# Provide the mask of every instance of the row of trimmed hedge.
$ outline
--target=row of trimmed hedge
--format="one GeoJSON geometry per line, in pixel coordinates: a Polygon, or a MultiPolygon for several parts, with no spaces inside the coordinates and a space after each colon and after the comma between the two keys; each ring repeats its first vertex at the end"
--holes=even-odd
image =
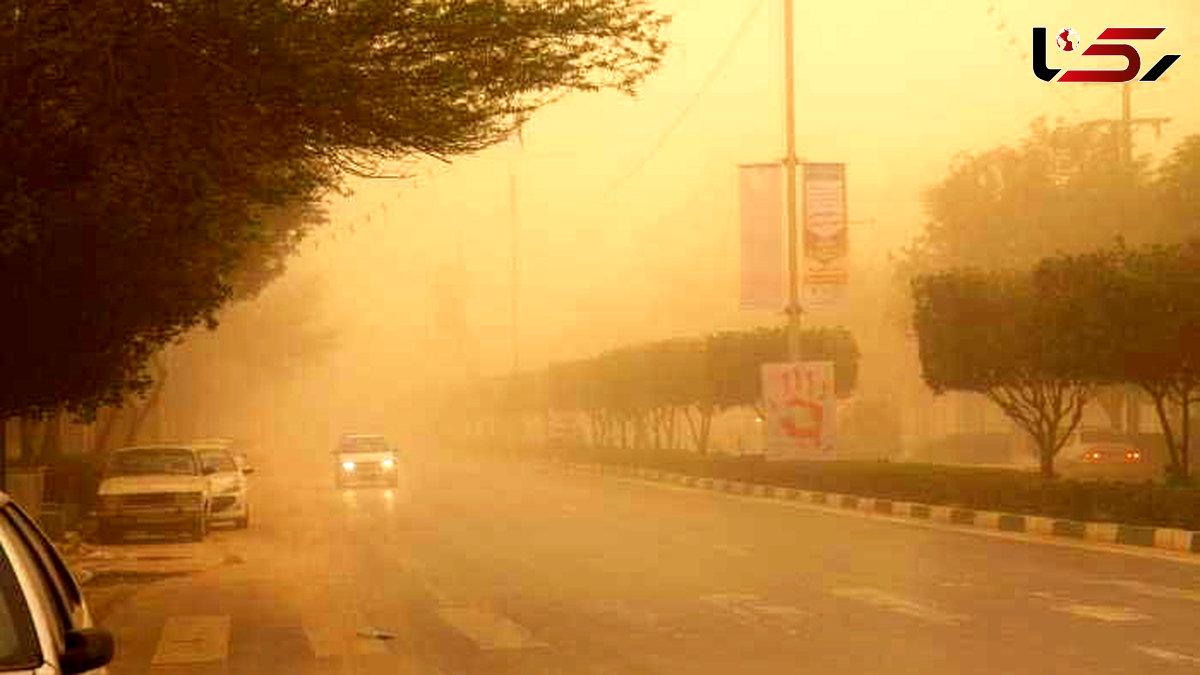
{"type": "Polygon", "coordinates": [[[675,453],[670,455],[617,449],[579,449],[551,454],[563,460],[650,468],[703,477],[718,478],[806,490],[839,493],[901,501],[1085,521],[1109,522],[1200,531],[1200,488],[1174,487],[1152,482],[1139,483],[1069,480],[1043,481],[1038,474],[1016,470],[877,461],[765,461],[760,457],[725,457],[675,453]]]}

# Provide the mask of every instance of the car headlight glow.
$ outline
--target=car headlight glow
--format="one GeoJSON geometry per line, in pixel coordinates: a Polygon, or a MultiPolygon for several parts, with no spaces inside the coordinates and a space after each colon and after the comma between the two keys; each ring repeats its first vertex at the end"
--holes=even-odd
{"type": "Polygon", "coordinates": [[[386,459],[382,461],[382,466],[386,469],[390,469],[394,467],[394,463],[392,459],[386,459]]]}
{"type": "Polygon", "coordinates": [[[355,463],[351,461],[346,461],[342,463],[343,469],[347,471],[353,471],[355,468],[355,463]]]}

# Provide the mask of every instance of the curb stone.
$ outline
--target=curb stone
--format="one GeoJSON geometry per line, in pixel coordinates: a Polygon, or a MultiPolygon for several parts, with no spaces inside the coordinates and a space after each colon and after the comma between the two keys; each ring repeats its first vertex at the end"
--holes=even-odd
{"type": "MultiPolygon", "coordinates": [[[[1049,517],[976,510],[937,505],[894,501],[889,499],[861,497],[856,495],[810,491],[715,478],[700,477],[638,468],[625,475],[651,481],[672,483],[702,490],[784,501],[795,501],[883,515],[899,516],[1011,533],[1024,533],[1126,546],[1200,554],[1200,532],[1177,529],[1102,522],[1087,522],[1049,517]]],[[[568,464],[583,471],[604,474],[603,465],[568,464]]]]}

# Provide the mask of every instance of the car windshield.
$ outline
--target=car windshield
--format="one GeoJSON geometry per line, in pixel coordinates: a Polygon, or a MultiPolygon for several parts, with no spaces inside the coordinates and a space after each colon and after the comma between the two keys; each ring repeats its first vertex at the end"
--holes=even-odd
{"type": "Polygon", "coordinates": [[[180,448],[145,448],[120,451],[111,458],[106,467],[108,476],[128,476],[161,474],[180,475],[196,475],[195,457],[191,450],[180,448]]]}
{"type": "Polygon", "coordinates": [[[373,436],[365,437],[350,437],[343,439],[338,451],[341,453],[363,453],[388,452],[388,447],[386,441],[383,437],[373,436]]]}
{"type": "Polygon", "coordinates": [[[238,470],[236,464],[228,452],[220,449],[214,449],[210,450],[201,450],[200,455],[201,463],[204,468],[214,470],[220,472],[230,472],[238,470]]]}

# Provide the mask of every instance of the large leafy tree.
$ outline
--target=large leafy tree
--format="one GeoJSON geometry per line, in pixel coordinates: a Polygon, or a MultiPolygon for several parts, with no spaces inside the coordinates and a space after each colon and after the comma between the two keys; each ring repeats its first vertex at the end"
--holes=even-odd
{"type": "Polygon", "coordinates": [[[1160,245],[1131,249],[1121,247],[1086,255],[1053,257],[1040,264],[1036,272],[1038,290],[1068,299],[1055,332],[1066,353],[1075,356],[1069,365],[1073,371],[1098,381],[1133,383],[1144,390],[1154,404],[1169,455],[1169,478],[1182,481],[1190,480],[1191,409],[1200,398],[1200,242],[1192,241],[1184,244],[1160,245]]]}
{"type": "Polygon", "coordinates": [[[1146,160],[1118,162],[1117,137],[1110,128],[1093,125],[1062,125],[1051,127],[1039,119],[1032,124],[1028,135],[1013,145],[958,155],[946,176],[925,193],[926,218],[921,234],[902,259],[902,270],[910,275],[937,269],[969,267],[988,269],[1031,266],[1041,259],[1061,251],[1078,252],[1110,245],[1119,237],[1131,241],[1155,239],[1170,230],[1149,216],[1157,192],[1146,160]]]}
{"type": "Polygon", "coordinates": [[[1035,287],[1031,274],[1002,271],[954,270],[918,276],[913,282],[914,314],[923,378],[935,392],[958,390],[984,394],[1032,437],[1038,448],[1042,476],[1053,479],[1055,457],[1080,422],[1085,403],[1094,395],[1097,378],[1080,365],[1095,351],[1085,353],[1086,341],[1065,340],[1063,331],[1074,297],[1068,292],[1055,292],[1049,287],[1035,287]]]}
{"type": "Polygon", "coordinates": [[[531,111],[568,91],[613,88],[629,91],[657,66],[665,46],[658,36],[665,20],[639,0],[310,0],[113,0],[96,4],[60,0],[0,0],[0,196],[0,314],[21,325],[0,335],[0,417],[65,408],[85,412],[147,385],[146,363],[152,354],[196,325],[215,324],[217,312],[249,269],[243,262],[279,242],[267,224],[271,211],[315,200],[349,174],[378,175],[385,163],[423,154],[443,158],[479,150],[506,137],[531,111]]]}

